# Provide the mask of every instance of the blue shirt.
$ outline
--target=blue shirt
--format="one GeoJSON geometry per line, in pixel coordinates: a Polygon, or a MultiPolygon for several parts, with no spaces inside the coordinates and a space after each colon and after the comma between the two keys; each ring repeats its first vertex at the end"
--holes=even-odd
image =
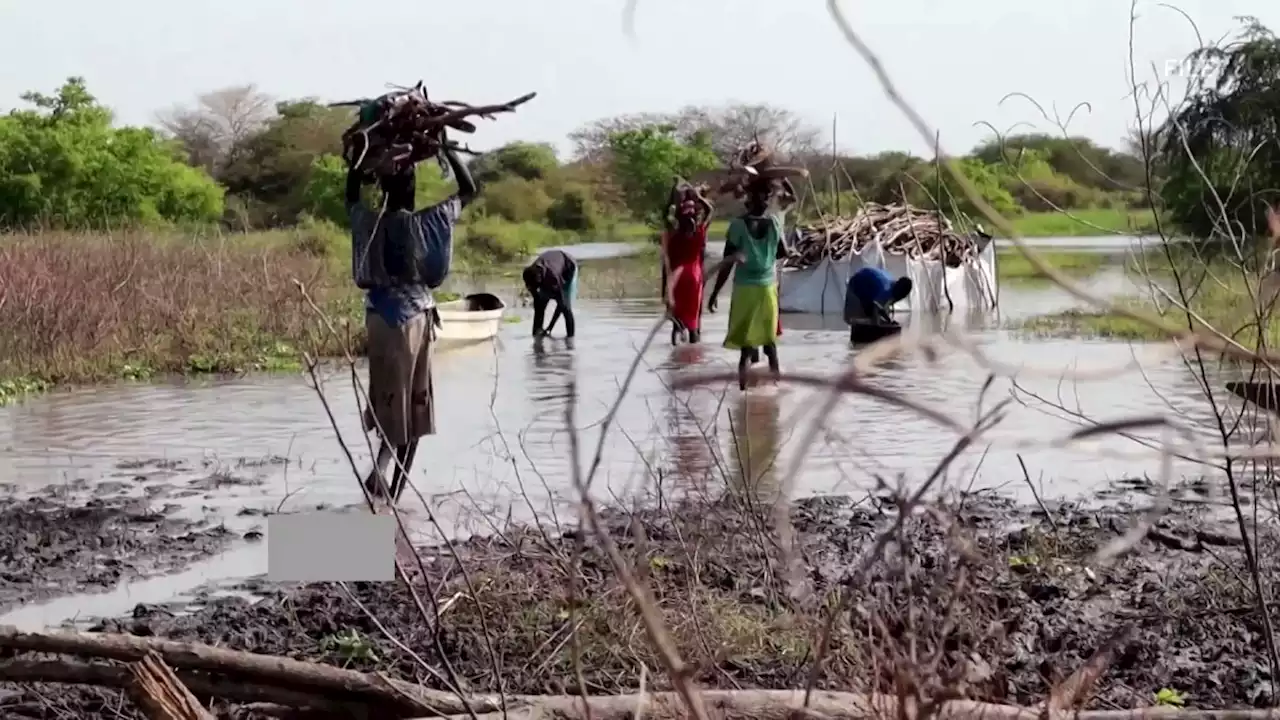
{"type": "MultiPolygon", "coordinates": [[[[404,231],[422,235],[418,240],[430,247],[450,245],[458,217],[461,213],[461,201],[457,195],[453,195],[440,203],[416,212],[400,211],[395,219],[383,218],[387,231],[404,231]]],[[[404,285],[406,286],[372,288],[366,292],[365,312],[376,312],[390,325],[395,327],[433,308],[435,303],[431,290],[424,285],[404,285]]],[[[357,214],[371,212],[359,205],[351,209],[353,216],[352,228],[364,227],[365,223],[358,222],[357,214]]]]}
{"type": "Polygon", "coordinates": [[[865,307],[875,303],[886,303],[892,299],[893,287],[895,279],[890,273],[881,268],[868,266],[860,269],[851,276],[847,288],[848,293],[854,295],[865,307]]]}

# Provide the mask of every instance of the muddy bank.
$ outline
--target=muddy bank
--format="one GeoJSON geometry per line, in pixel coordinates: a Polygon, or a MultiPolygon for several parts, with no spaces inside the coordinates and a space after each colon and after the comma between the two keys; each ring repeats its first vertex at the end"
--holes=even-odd
{"type": "Polygon", "coordinates": [[[0,612],[21,604],[77,593],[105,591],[121,583],[175,571],[224,550],[237,536],[219,524],[174,517],[180,505],[159,503],[145,487],[141,498],[105,483],[84,494],[111,495],[106,497],[77,497],[83,489],[75,484],[56,486],[35,497],[9,497],[0,499],[0,612]]]}
{"type": "MultiPolygon", "coordinates": [[[[973,699],[1028,704],[1043,701],[1052,683],[1073,671],[1122,629],[1130,634],[1089,705],[1099,708],[1149,706],[1158,691],[1176,691],[1188,705],[1221,708],[1272,704],[1260,616],[1252,609],[1240,544],[1230,528],[1213,525],[1193,506],[1182,506],[1111,566],[1087,565],[1093,553],[1122,535],[1137,519],[1131,511],[1088,512],[1066,505],[1035,513],[989,497],[973,497],[907,521],[853,595],[820,676],[822,688],[891,691],[896,684],[953,690],[973,699]]],[[[601,553],[590,548],[575,561],[576,534],[513,527],[499,536],[459,544],[460,567],[445,550],[423,551],[427,577],[414,582],[434,588],[441,619],[437,642],[402,585],[351,585],[358,604],[336,585],[262,589],[260,602],[217,598],[188,616],[140,606],[131,618],[103,621],[95,629],[189,639],[392,674],[440,686],[407,652],[385,638],[359,604],[416,654],[438,669],[448,662],[471,690],[536,694],[577,692],[579,667],[587,693],[602,694],[636,689],[644,665],[649,689],[666,685],[630,600],[601,553]]],[[[797,503],[790,514],[796,531],[794,558],[783,557],[769,514],[728,500],[610,516],[611,534],[650,585],[681,652],[706,687],[802,688],[811,667],[816,635],[837,588],[896,519],[892,504],[825,497],[797,503]]],[[[57,717],[47,698],[85,718],[120,717],[117,694],[91,688],[7,686],[0,707],[24,717],[57,717]]],[[[1269,564],[1276,555],[1274,537],[1264,537],[1259,555],[1269,564]]]]}

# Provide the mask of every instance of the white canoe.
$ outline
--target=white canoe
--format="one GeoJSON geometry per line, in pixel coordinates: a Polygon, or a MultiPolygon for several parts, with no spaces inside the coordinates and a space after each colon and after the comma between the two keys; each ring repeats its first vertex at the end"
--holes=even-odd
{"type": "Polygon", "coordinates": [[[499,297],[488,293],[475,293],[460,299],[438,304],[436,308],[442,325],[437,331],[437,341],[443,344],[450,345],[480,342],[492,339],[497,335],[501,326],[506,305],[499,297]]]}

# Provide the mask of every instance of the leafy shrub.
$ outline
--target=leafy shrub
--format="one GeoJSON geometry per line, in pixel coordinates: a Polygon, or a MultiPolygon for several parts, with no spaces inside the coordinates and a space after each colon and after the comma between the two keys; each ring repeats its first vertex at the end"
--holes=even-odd
{"type": "Polygon", "coordinates": [[[491,151],[474,160],[470,167],[474,179],[483,185],[500,181],[504,178],[513,176],[533,181],[546,179],[556,172],[559,166],[555,151],[551,145],[542,143],[514,142],[491,151]]]}
{"type": "Polygon", "coordinates": [[[505,263],[520,259],[533,253],[540,248],[566,243],[571,237],[540,222],[513,223],[497,216],[481,216],[463,225],[456,244],[455,255],[469,262],[482,262],[505,263]]]}
{"type": "Polygon", "coordinates": [[[298,226],[292,231],[289,245],[292,250],[314,257],[335,260],[349,260],[351,249],[350,236],[344,228],[329,220],[304,214],[300,219],[298,226]]]}
{"type": "Polygon", "coordinates": [[[510,176],[484,186],[481,191],[484,214],[491,216],[496,216],[514,223],[537,222],[544,221],[553,201],[540,182],[528,180],[517,176],[510,176]]]}
{"type": "Polygon", "coordinates": [[[123,224],[163,224],[173,222],[209,222],[218,220],[223,212],[223,190],[203,171],[183,164],[175,147],[148,128],[113,128],[110,111],[98,104],[80,78],[70,78],[53,97],[31,92],[22,97],[36,109],[14,111],[0,119],[0,224],[10,227],[24,227],[42,223],[79,228],[123,224]]]}
{"type": "Polygon", "coordinates": [[[553,201],[546,214],[547,220],[554,229],[578,232],[587,232],[595,230],[600,225],[600,213],[592,193],[588,188],[578,185],[569,185],[553,201]]]}

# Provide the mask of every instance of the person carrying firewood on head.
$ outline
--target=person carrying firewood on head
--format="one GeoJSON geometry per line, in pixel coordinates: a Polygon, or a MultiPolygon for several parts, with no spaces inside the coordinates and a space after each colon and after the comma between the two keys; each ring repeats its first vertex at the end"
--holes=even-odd
{"type": "Polygon", "coordinates": [[[345,196],[353,237],[353,268],[357,283],[366,293],[366,321],[368,352],[368,404],[362,417],[365,431],[379,430],[381,437],[374,465],[364,484],[370,495],[397,500],[406,483],[419,438],[436,432],[431,356],[438,321],[432,291],[448,274],[455,226],[462,211],[479,194],[477,184],[452,148],[439,148],[457,182],[457,192],[435,205],[419,210],[414,210],[416,185],[413,165],[376,179],[385,195],[381,211],[367,208],[361,200],[361,187],[370,179],[368,173],[354,166],[348,172],[345,196]],[[394,473],[389,485],[385,477],[394,460],[394,473]]]}
{"type": "Polygon", "coordinates": [[[450,270],[454,229],[462,212],[478,195],[477,183],[456,154],[465,148],[447,139],[447,129],[470,134],[476,127],[466,118],[508,113],[536,96],[533,92],[499,105],[474,106],[458,102],[431,102],[421,81],[416,86],[369,99],[331,104],[358,107],[357,120],[343,135],[343,156],[348,164],[345,198],[352,234],[352,275],[358,287],[365,291],[368,368],[368,402],[361,415],[365,431],[378,430],[380,440],[373,467],[363,486],[370,496],[396,501],[406,485],[420,437],[436,432],[431,356],[439,320],[431,290],[442,285],[450,270]],[[456,178],[456,192],[435,205],[415,211],[415,164],[434,157],[456,178]],[[367,208],[361,200],[362,185],[375,182],[384,191],[380,209],[367,208]],[[388,483],[387,471],[394,462],[394,475],[388,483]]]}
{"type": "Polygon", "coordinates": [[[724,347],[739,350],[738,376],[740,389],[746,390],[748,368],[759,360],[759,352],[762,348],[776,381],[780,376],[780,364],[776,345],[780,326],[778,295],[778,260],[788,256],[784,240],[784,213],[796,202],[797,196],[789,179],[782,179],[780,183],[771,177],[756,175],[745,184],[745,213],[732,220],[727,231],[723,262],[719,266],[715,283],[708,302],[708,312],[715,312],[719,293],[732,272],[734,283],[724,347]],[[773,202],[781,184],[777,207],[773,202]]]}
{"type": "Polygon", "coordinates": [[[661,240],[661,257],[663,277],[663,296],[672,320],[671,342],[675,346],[682,336],[690,343],[698,343],[700,339],[702,300],[704,284],[704,261],[707,239],[707,230],[715,207],[698,190],[677,177],[672,187],[669,202],[665,213],[666,229],[661,240]]]}

